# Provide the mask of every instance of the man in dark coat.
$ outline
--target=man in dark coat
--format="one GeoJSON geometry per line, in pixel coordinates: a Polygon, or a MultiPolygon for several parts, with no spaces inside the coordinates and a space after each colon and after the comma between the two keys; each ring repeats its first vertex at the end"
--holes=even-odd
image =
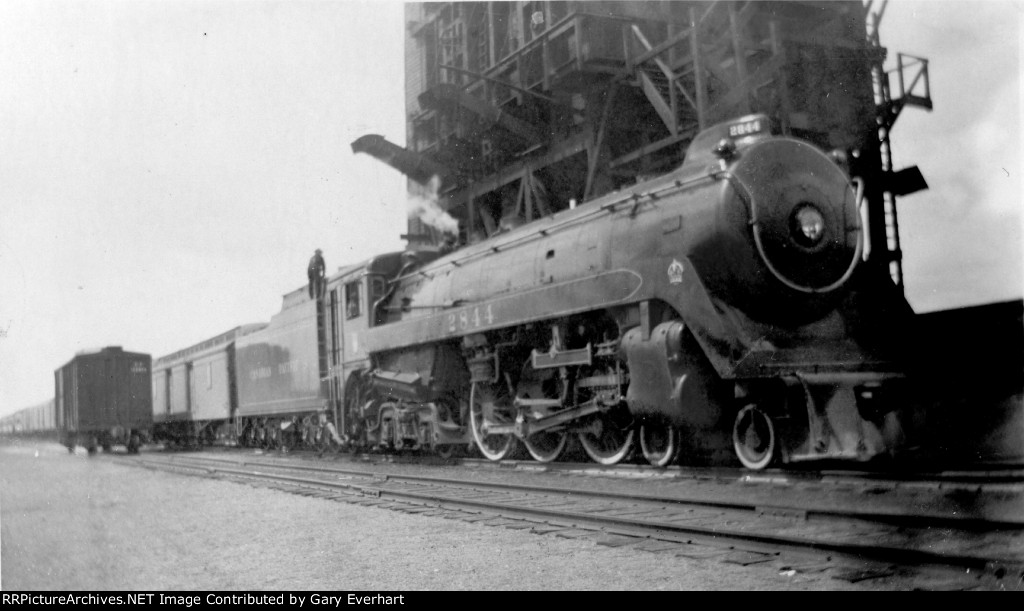
{"type": "Polygon", "coordinates": [[[321,250],[317,248],[314,255],[310,260],[307,270],[307,274],[309,281],[309,297],[318,299],[323,296],[325,275],[325,265],[321,250]]]}

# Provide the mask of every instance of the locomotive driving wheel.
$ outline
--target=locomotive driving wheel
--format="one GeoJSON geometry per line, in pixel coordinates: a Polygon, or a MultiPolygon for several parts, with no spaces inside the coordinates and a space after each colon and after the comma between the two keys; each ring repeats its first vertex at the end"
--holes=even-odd
{"type": "Polygon", "coordinates": [[[512,457],[517,447],[517,440],[513,434],[487,434],[482,430],[485,421],[503,424],[512,424],[514,420],[514,411],[503,385],[474,382],[471,389],[470,404],[470,414],[472,433],[477,446],[483,455],[490,460],[498,461],[512,457]]]}
{"type": "Polygon", "coordinates": [[[769,415],[756,405],[751,404],[741,409],[737,414],[733,429],[734,448],[737,456],[744,467],[754,470],[761,470],[770,465],[775,458],[778,444],[774,425],[769,415]]]}
{"type": "MultiPolygon", "coordinates": [[[[636,422],[624,400],[620,400],[616,405],[591,417],[586,426],[576,435],[586,453],[594,462],[603,465],[613,465],[628,459],[633,453],[636,434],[636,422]]],[[[621,394],[625,394],[625,386],[613,385],[596,391],[582,391],[577,388],[577,404],[590,400],[595,400],[597,392],[605,393],[604,403],[608,404],[621,394]]],[[[625,363],[620,361],[615,366],[592,370],[591,375],[603,375],[615,379],[629,379],[625,373],[625,363]]]]}
{"type": "Polygon", "coordinates": [[[524,439],[524,444],[530,454],[536,461],[544,463],[551,462],[557,459],[563,452],[567,444],[568,438],[568,434],[564,431],[544,431],[533,434],[524,439]]]}
{"type": "Polygon", "coordinates": [[[640,441],[641,449],[646,460],[652,465],[658,467],[665,467],[673,463],[678,457],[681,445],[679,431],[672,423],[662,419],[647,419],[640,425],[640,441]]]}
{"type": "Polygon", "coordinates": [[[603,465],[613,465],[627,459],[632,453],[634,447],[635,423],[627,409],[617,407],[609,412],[596,415],[593,421],[587,429],[578,433],[578,438],[588,456],[594,461],[603,465]]]}
{"type": "MultiPolygon", "coordinates": [[[[524,366],[523,374],[517,387],[517,398],[526,399],[547,399],[558,400],[563,398],[565,381],[553,369],[535,370],[529,362],[524,366]]],[[[536,461],[545,463],[554,461],[561,455],[567,445],[568,433],[563,429],[550,429],[528,435],[523,441],[529,453],[536,461]]]]}

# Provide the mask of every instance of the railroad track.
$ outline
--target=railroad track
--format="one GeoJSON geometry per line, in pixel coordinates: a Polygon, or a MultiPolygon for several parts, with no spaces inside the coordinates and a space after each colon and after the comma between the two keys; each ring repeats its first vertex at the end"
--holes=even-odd
{"type": "MultiPolygon", "coordinates": [[[[800,464],[783,469],[776,468],[755,472],[738,467],[697,467],[678,465],[663,467],[656,467],[646,464],[621,463],[607,466],[591,462],[558,462],[542,463],[532,460],[519,460],[513,459],[498,461],[469,457],[443,458],[430,454],[359,453],[351,454],[341,452],[342,456],[351,456],[354,460],[366,462],[434,466],[468,466],[480,469],[515,470],[530,472],[562,473],[626,478],[661,479],[738,480],[778,484],[797,484],[818,483],[834,487],[849,486],[861,486],[942,490],[958,486],[966,489],[1003,484],[1024,487],[1024,464],[992,464],[937,471],[904,467],[881,470],[827,469],[814,468],[800,469],[800,464]]],[[[204,450],[225,453],[262,451],[230,445],[205,446],[204,450]]],[[[287,454],[294,456],[322,458],[322,453],[297,448],[287,454]]],[[[279,451],[266,450],[266,455],[281,455],[279,451]]]]}
{"type": "Polygon", "coordinates": [[[434,515],[564,537],[591,537],[603,545],[629,545],[652,551],[795,571],[834,571],[838,578],[854,581],[912,574],[956,588],[977,587],[1024,588],[1024,523],[948,513],[895,511],[869,506],[839,507],[825,505],[789,504],[790,497],[776,493],[774,503],[709,496],[705,490],[695,494],[662,495],[601,491],[592,486],[574,488],[379,472],[250,457],[151,454],[127,459],[145,467],[269,486],[290,492],[426,515],[434,515]]]}
{"type": "MultiPolygon", "coordinates": [[[[540,473],[546,476],[571,476],[558,484],[583,482],[587,478],[609,478],[615,480],[644,480],[646,486],[677,491],[685,481],[688,499],[715,502],[725,499],[737,503],[763,507],[778,504],[779,494],[785,495],[787,502],[813,514],[847,514],[850,507],[871,507],[861,511],[867,514],[873,511],[888,519],[915,521],[925,517],[952,521],[959,529],[974,520],[978,529],[1017,528],[1024,526],[1024,469],[1017,467],[990,469],[931,471],[877,471],[772,469],[756,472],[738,468],[676,466],[665,468],[626,464],[603,466],[592,463],[540,463],[529,460],[508,460],[497,462],[481,459],[467,458],[442,460],[428,455],[363,454],[320,457],[311,452],[297,451],[288,456],[320,461],[360,462],[367,467],[395,467],[440,468],[446,471],[460,467],[472,469],[480,475],[507,479],[512,472],[524,478],[540,473]]],[[[239,456],[233,449],[220,448],[225,456],[239,456]]],[[[282,455],[269,452],[268,457],[282,455]]],[[[595,484],[581,484],[592,488],[595,484]]]]}
{"type": "MultiPolygon", "coordinates": [[[[591,462],[563,462],[541,463],[529,460],[511,460],[495,462],[486,459],[464,458],[447,461],[390,458],[396,462],[436,464],[456,464],[486,468],[514,468],[529,471],[562,472],[642,478],[647,477],[705,479],[733,479],[742,477],[750,481],[778,481],[787,482],[818,481],[837,484],[847,484],[855,482],[884,483],[895,487],[910,485],[921,487],[929,486],[937,488],[950,485],[1024,484],[1024,469],[1017,465],[998,468],[986,468],[934,471],[915,470],[893,471],[864,471],[848,469],[824,470],[818,468],[803,470],[793,468],[771,469],[755,472],[737,467],[700,467],[680,466],[658,467],[636,464],[601,465],[591,462]]],[[[385,458],[387,455],[363,455],[364,459],[385,458]]]]}

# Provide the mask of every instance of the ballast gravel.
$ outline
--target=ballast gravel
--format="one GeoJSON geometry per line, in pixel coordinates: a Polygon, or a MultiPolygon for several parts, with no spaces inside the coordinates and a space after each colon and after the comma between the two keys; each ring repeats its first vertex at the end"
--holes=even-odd
{"type": "Polygon", "coordinates": [[[148,470],[129,464],[133,457],[111,456],[88,457],[81,448],[73,455],[52,441],[0,441],[0,586],[4,590],[302,590],[323,591],[512,590],[852,590],[902,589],[900,582],[889,579],[843,580],[812,569],[771,570],[757,564],[743,566],[710,558],[691,558],[660,551],[658,545],[619,545],[613,540],[601,544],[593,537],[570,538],[429,515],[412,514],[222,481],[148,470]]]}

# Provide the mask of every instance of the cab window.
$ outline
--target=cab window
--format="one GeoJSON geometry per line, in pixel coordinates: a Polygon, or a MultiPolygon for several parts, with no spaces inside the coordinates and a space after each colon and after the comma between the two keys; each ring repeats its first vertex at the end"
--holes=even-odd
{"type": "Polygon", "coordinates": [[[380,324],[385,321],[382,319],[383,313],[375,309],[379,301],[384,298],[387,293],[387,282],[384,277],[377,275],[369,276],[369,300],[368,307],[372,312],[373,319],[370,324],[375,325],[380,324]]]}
{"type": "Polygon", "coordinates": [[[374,303],[380,299],[386,294],[387,288],[387,282],[382,276],[373,276],[371,279],[371,302],[374,303]]]}
{"type": "Polygon", "coordinates": [[[361,313],[360,288],[360,281],[355,281],[345,285],[345,315],[347,319],[357,318],[361,313]]]}

